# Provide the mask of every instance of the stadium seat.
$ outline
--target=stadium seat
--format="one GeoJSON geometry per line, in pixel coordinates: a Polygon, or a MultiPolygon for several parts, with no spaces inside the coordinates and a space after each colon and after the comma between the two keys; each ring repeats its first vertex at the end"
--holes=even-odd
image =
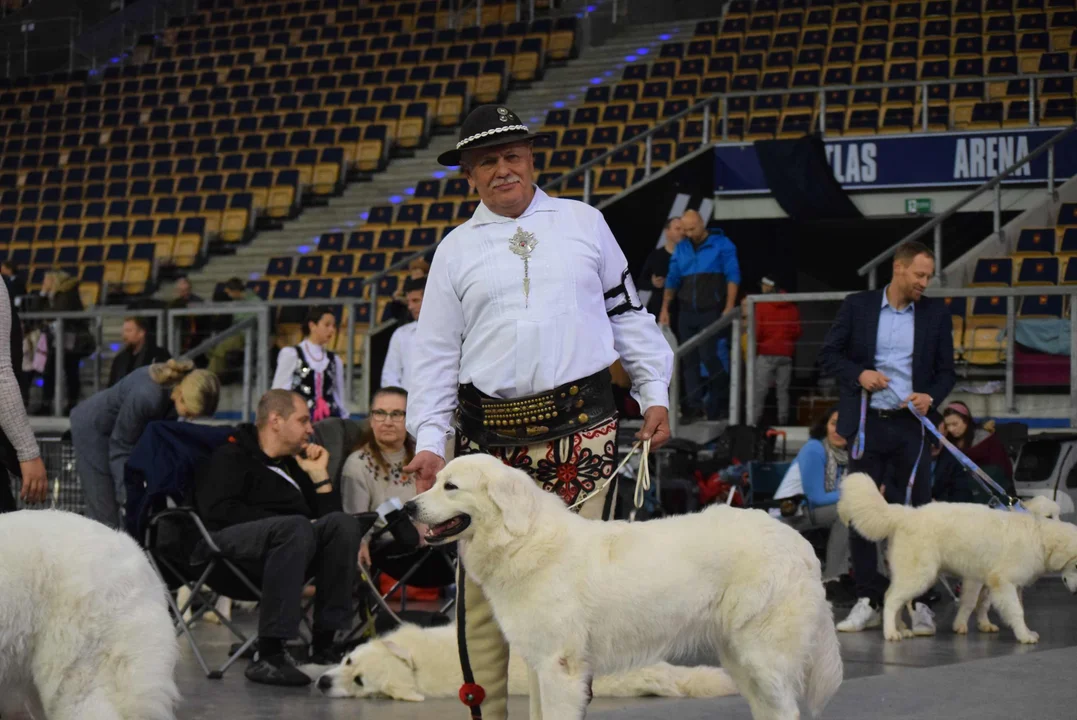
{"type": "Polygon", "coordinates": [[[1015,254],[1019,256],[1038,256],[1054,254],[1056,241],[1055,228],[1025,228],[1020,231],[1016,245],[1015,254]]]}
{"type": "Polygon", "coordinates": [[[972,286],[989,287],[993,286],[1006,287],[1012,285],[1013,271],[1013,259],[1007,258],[982,258],[977,261],[974,269],[972,286]]]}
{"type": "Polygon", "coordinates": [[[1046,257],[1031,257],[1018,259],[1017,277],[1014,283],[1015,286],[1050,285],[1057,285],[1060,273],[1059,258],[1052,256],[1046,257]]]}

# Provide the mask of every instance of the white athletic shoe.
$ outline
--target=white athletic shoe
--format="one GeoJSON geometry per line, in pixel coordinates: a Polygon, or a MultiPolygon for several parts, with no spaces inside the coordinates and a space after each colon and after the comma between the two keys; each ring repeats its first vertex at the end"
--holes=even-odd
{"type": "Polygon", "coordinates": [[[932,609],[923,603],[918,602],[913,605],[913,611],[911,615],[913,634],[917,636],[932,636],[936,634],[935,614],[932,609]]]}
{"type": "Polygon", "coordinates": [[[880,627],[882,623],[881,613],[872,607],[868,598],[860,598],[844,620],[836,625],[836,629],[841,632],[859,632],[867,629],[880,627]]]}

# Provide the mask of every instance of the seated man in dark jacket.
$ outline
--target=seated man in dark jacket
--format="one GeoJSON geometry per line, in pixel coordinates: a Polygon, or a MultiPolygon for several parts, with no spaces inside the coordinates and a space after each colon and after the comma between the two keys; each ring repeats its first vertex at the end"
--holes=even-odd
{"type": "Polygon", "coordinates": [[[262,582],[257,654],[244,674],[254,682],[278,685],[304,685],[311,682],[284,648],[284,643],[299,634],[303,585],[313,574],[316,587],[312,664],[336,664],[340,659],[332,645],[336,631],[350,629],[353,614],[352,591],[355,582],[360,541],[358,520],[341,511],[341,500],[327,473],[328,451],[308,442],[313,431],[309,412],[301,396],[286,390],[270,390],[259,401],[255,425],[241,425],[228,443],[214,451],[207,474],[196,481],[195,500],[199,512],[223,553],[262,582]]]}

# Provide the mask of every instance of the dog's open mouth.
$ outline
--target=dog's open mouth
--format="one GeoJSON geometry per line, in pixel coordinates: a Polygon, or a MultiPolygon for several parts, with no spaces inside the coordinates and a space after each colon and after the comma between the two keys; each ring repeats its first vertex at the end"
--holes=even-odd
{"type": "Polygon", "coordinates": [[[431,544],[437,544],[447,542],[465,530],[471,524],[471,517],[465,514],[461,514],[453,517],[446,521],[429,527],[425,537],[426,541],[431,544]]]}

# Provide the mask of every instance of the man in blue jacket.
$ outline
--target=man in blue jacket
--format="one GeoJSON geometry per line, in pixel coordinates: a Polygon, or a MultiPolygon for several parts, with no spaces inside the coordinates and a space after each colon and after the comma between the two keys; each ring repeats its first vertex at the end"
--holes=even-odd
{"type": "MultiPolygon", "coordinates": [[[[681,219],[685,239],[678,244],[670,260],[659,323],[668,326],[670,322],[669,307],[675,296],[679,301],[678,340],[685,342],[735,307],[740,279],[740,269],[735,245],[719,230],[709,233],[698,211],[688,210],[681,219]]],[[[703,403],[707,390],[701,377],[700,362],[705,366],[712,386],[706,409],[706,416],[713,420],[725,415],[728,404],[728,377],[718,357],[718,340],[702,344],[699,350],[686,354],[684,368],[685,396],[682,414],[685,421],[697,419],[704,414],[703,403]]]]}

